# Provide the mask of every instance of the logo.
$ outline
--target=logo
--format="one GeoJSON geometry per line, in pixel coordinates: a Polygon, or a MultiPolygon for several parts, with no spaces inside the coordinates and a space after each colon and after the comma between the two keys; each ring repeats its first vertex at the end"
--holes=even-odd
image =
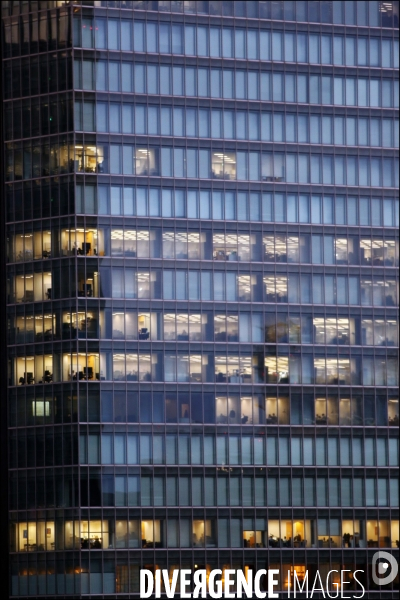
{"type": "Polygon", "coordinates": [[[372,558],[372,578],[375,584],[382,586],[392,583],[396,577],[398,572],[398,564],[395,558],[387,552],[379,551],[374,554],[372,558]]]}

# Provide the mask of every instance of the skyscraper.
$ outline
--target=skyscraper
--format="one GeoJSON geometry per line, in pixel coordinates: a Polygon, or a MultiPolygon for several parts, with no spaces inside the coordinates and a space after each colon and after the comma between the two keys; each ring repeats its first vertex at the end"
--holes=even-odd
{"type": "MultiPolygon", "coordinates": [[[[9,371],[3,374],[3,442],[8,442],[8,515],[9,581],[11,597],[139,597],[139,569],[178,569],[280,569],[279,588],[286,592],[290,572],[331,574],[332,590],[342,571],[360,569],[368,597],[393,598],[399,579],[381,589],[372,578],[372,555],[380,548],[397,555],[399,542],[398,487],[398,256],[398,2],[189,2],[91,1],[76,2],[2,2],[4,200],[2,216],[6,240],[7,334],[3,348],[9,371]]],[[[352,575],[344,593],[360,593],[352,575]]]]}

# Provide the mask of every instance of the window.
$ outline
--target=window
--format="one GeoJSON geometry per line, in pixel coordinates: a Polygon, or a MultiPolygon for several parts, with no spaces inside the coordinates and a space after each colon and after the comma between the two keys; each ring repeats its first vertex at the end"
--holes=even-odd
{"type": "Polygon", "coordinates": [[[55,532],[54,521],[40,521],[36,522],[22,522],[15,525],[15,536],[16,538],[13,544],[16,551],[48,551],[55,550],[55,532]]]}
{"type": "Polygon", "coordinates": [[[246,261],[250,260],[250,236],[246,235],[228,234],[213,234],[213,258],[216,260],[223,260],[234,261],[239,260],[246,261]]]}
{"type": "Polygon", "coordinates": [[[220,179],[236,179],[236,157],[235,153],[212,152],[212,163],[211,168],[213,177],[220,179]]]}
{"type": "Polygon", "coordinates": [[[388,421],[390,426],[398,426],[399,420],[399,403],[398,399],[394,399],[390,398],[388,401],[388,421]]]}
{"type": "Polygon", "coordinates": [[[267,424],[271,424],[288,425],[290,422],[289,415],[290,417],[289,408],[289,398],[285,397],[280,397],[276,398],[270,397],[266,397],[266,420],[267,424]]]}
{"type": "MultiPolygon", "coordinates": [[[[229,383],[252,382],[252,357],[238,356],[233,356],[230,355],[226,356],[215,356],[215,379],[216,383],[229,383]]],[[[233,411],[236,415],[237,411],[233,411]]]]}
{"type": "Polygon", "coordinates": [[[339,422],[339,411],[337,398],[333,397],[326,398],[315,398],[315,425],[337,425],[339,422]]]}

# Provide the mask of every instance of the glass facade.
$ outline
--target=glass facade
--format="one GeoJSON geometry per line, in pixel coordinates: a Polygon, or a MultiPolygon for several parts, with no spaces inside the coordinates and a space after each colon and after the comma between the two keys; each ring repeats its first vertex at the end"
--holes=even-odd
{"type": "MultiPolygon", "coordinates": [[[[10,594],[14,597],[139,597],[139,569],[179,569],[280,569],[279,588],[286,595],[289,571],[364,570],[363,583],[369,598],[395,598],[399,578],[380,590],[372,578],[372,555],[380,548],[397,555],[399,546],[398,443],[398,267],[399,263],[398,136],[398,2],[130,2],[2,2],[4,196],[6,239],[7,360],[7,407],[10,594]]],[[[359,592],[354,578],[343,593],[359,592]]]]}

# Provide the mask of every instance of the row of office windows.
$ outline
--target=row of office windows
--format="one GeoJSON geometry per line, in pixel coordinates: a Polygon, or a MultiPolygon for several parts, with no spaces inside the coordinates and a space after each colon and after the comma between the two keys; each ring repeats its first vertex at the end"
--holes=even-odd
{"type": "MultiPolygon", "coordinates": [[[[67,182],[69,178],[51,179],[51,187],[48,179],[9,184],[6,191],[8,221],[24,221],[74,212],[81,214],[175,218],[182,218],[221,221],[259,221],[279,223],[289,222],[334,225],[394,227],[399,223],[399,202],[397,198],[358,196],[307,194],[264,193],[227,190],[210,190],[180,189],[108,185],[104,186],[83,185],[79,176],[76,188],[72,189],[67,182]]],[[[25,224],[25,232],[30,234],[30,230],[25,224]]],[[[47,229],[47,222],[43,226],[43,230],[47,229]]]]}
{"type": "MultiPolygon", "coordinates": [[[[398,147],[397,121],[391,119],[320,116],[301,115],[263,112],[264,113],[224,110],[202,108],[163,107],[126,104],[106,103],[98,102],[96,112],[94,103],[77,101],[75,105],[75,126],[77,130],[132,134],[169,135],[178,136],[271,141],[278,142],[319,143],[323,144],[398,147]]],[[[59,98],[47,102],[35,98],[8,104],[6,111],[5,133],[6,139],[14,139],[67,131],[72,122],[72,102],[59,98]]]]}
{"type": "MultiPolygon", "coordinates": [[[[230,550],[220,550],[218,559],[210,556],[210,550],[207,551],[207,557],[183,558],[181,563],[180,553],[171,549],[162,556],[157,556],[156,563],[145,554],[141,559],[129,558],[125,553],[115,561],[114,556],[102,561],[91,552],[89,568],[89,556],[79,556],[79,562],[70,558],[58,565],[56,573],[53,555],[47,553],[46,568],[34,560],[36,555],[26,556],[22,553],[13,555],[14,573],[11,577],[13,596],[27,596],[29,592],[34,595],[47,593],[51,596],[66,594],[140,594],[139,572],[142,567],[153,573],[157,570],[166,570],[170,587],[174,576],[174,572],[180,565],[194,574],[198,569],[204,569],[207,590],[211,589],[215,594],[226,585],[229,577],[230,590],[236,589],[237,584],[242,591],[244,585],[235,574],[239,571],[245,573],[246,582],[250,570],[253,574],[258,569],[275,569],[277,573],[275,590],[279,589],[286,593],[293,584],[295,571],[299,587],[305,585],[305,577],[307,570],[311,583],[321,576],[324,583],[328,577],[328,588],[331,594],[336,594],[340,589],[344,595],[352,590],[354,594],[362,594],[362,589],[351,573],[361,569],[366,575],[362,580],[363,588],[378,591],[380,585],[373,582],[371,560],[369,564],[364,557],[355,562],[354,558],[347,558],[344,563],[341,556],[334,556],[330,562],[324,557],[317,559],[307,558],[307,566],[303,557],[290,562],[285,556],[281,565],[279,553],[267,562],[265,556],[259,558],[256,567],[256,557],[243,560],[242,555],[236,557],[233,549],[233,559],[230,550]],[[349,581],[341,583],[339,572],[346,570],[349,581]],[[221,568],[221,574],[212,581],[210,577],[211,571],[221,568]],[[30,560],[28,569],[28,556],[30,560]]],[[[198,590],[198,583],[189,577],[189,582],[185,587],[185,593],[190,593],[187,589],[198,590]]],[[[392,584],[388,584],[389,589],[398,589],[398,578],[392,584]]],[[[267,584],[260,583],[261,593],[267,593],[267,584]]],[[[176,594],[181,590],[179,576],[176,580],[176,594]]],[[[165,590],[163,579],[161,575],[161,591],[165,590]]]]}
{"type": "MultiPolygon", "coordinates": [[[[163,299],[171,300],[251,301],[326,304],[341,304],[381,305],[392,306],[396,305],[396,287],[395,280],[369,277],[360,279],[356,276],[312,275],[284,274],[264,275],[261,289],[258,275],[239,275],[229,272],[219,272],[195,271],[183,272],[164,269],[163,274],[163,299]]],[[[125,271],[125,278],[121,279],[120,271],[113,270],[112,274],[113,290],[109,297],[130,297],[129,287],[129,272],[125,271]],[[125,286],[121,287],[120,281],[125,281],[125,286]]],[[[136,297],[154,298],[151,283],[155,276],[150,271],[147,288],[138,289],[136,297]]],[[[144,274],[138,273],[138,280],[144,287],[147,280],[144,274]]]]}
{"type": "MultiPolygon", "coordinates": [[[[19,468],[67,465],[76,463],[94,465],[201,465],[210,466],[214,465],[297,466],[379,466],[398,466],[398,439],[387,438],[357,437],[312,437],[286,436],[264,435],[247,436],[243,429],[243,436],[230,434],[221,436],[192,434],[175,434],[159,435],[124,433],[97,433],[81,434],[79,440],[79,458],[77,451],[77,435],[73,432],[63,433],[46,427],[46,434],[24,429],[11,433],[10,444],[10,468],[19,468]],[[61,446],[53,451],[55,437],[61,446]]],[[[243,398],[247,403],[243,406],[248,412],[248,398],[243,398]]],[[[274,399],[267,399],[270,405],[274,399]]]]}
{"type": "Polygon", "coordinates": [[[383,187],[397,187],[399,180],[398,162],[391,157],[320,154],[272,152],[209,149],[136,146],[128,144],[100,144],[68,145],[62,140],[51,140],[51,144],[11,143],[6,144],[6,181],[10,181],[70,173],[93,173],[135,176],[156,176],[180,178],[190,178],[314,184],[383,187]]]}
{"type": "MultiPolygon", "coordinates": [[[[398,506],[398,479],[384,477],[350,477],[334,475],[316,477],[314,472],[301,471],[298,475],[293,471],[293,477],[289,474],[273,475],[271,471],[266,476],[266,469],[252,470],[246,477],[246,469],[237,468],[237,474],[234,468],[230,470],[229,477],[221,468],[217,472],[217,476],[209,475],[151,475],[145,476],[108,473],[97,467],[86,468],[80,467],[81,476],[79,482],[65,476],[64,489],[56,490],[57,495],[71,498],[69,502],[61,505],[86,507],[163,506],[187,506],[276,507],[290,506],[351,507],[398,506]]],[[[29,496],[35,495],[34,490],[25,489],[26,476],[24,471],[14,472],[10,480],[10,501],[11,509],[25,509],[26,490],[29,496]],[[20,496],[18,505],[18,491],[20,496]]],[[[49,480],[49,498],[50,496],[52,473],[45,481],[49,480]]]]}
{"type": "Polygon", "coordinates": [[[197,342],[202,341],[231,343],[246,342],[276,344],[292,344],[390,346],[398,346],[398,335],[395,315],[364,315],[370,318],[350,317],[346,315],[302,314],[297,310],[288,312],[281,309],[277,312],[248,312],[233,313],[204,311],[200,312],[142,311],[115,305],[113,309],[109,308],[101,310],[93,309],[52,313],[39,310],[34,314],[30,308],[24,313],[9,311],[8,330],[10,343],[15,344],[39,342],[61,339],[89,338],[123,340],[197,342]]]}
{"type": "MultiPolygon", "coordinates": [[[[316,355],[302,353],[276,356],[276,349],[264,356],[264,349],[261,345],[254,353],[244,352],[240,355],[229,354],[170,352],[167,348],[164,352],[140,353],[129,351],[92,353],[52,354],[18,357],[9,361],[10,376],[9,381],[10,385],[46,384],[59,381],[109,381],[148,382],[152,381],[230,384],[294,384],[392,386],[398,385],[398,376],[396,358],[382,354],[359,356],[347,357],[340,348],[340,357],[318,357],[319,349],[315,348],[316,355]]],[[[235,410],[235,422],[241,422],[235,410]]],[[[281,352],[289,353],[287,348],[281,352]]],[[[229,422],[225,417],[223,422],[229,422]]]]}
{"type": "MultiPolygon", "coordinates": [[[[392,27],[398,25],[398,2],[364,1],[338,1],[334,3],[327,1],[315,1],[311,2],[303,1],[264,1],[260,2],[254,1],[213,1],[208,2],[198,1],[165,0],[161,1],[144,0],[125,0],[121,1],[92,0],[81,3],[86,6],[103,7],[113,9],[128,9],[193,14],[208,14],[214,16],[220,16],[291,21],[353,25],[375,27],[392,27]]],[[[27,13],[50,8],[60,7],[69,3],[65,1],[55,2],[21,2],[4,2],[2,17],[27,13]]],[[[125,15],[130,13],[121,13],[125,15]]]]}
{"type": "MultiPolygon", "coordinates": [[[[396,466],[398,462],[398,439],[390,438],[328,437],[302,437],[294,435],[290,437],[262,436],[257,437],[228,435],[221,436],[172,434],[160,435],[125,433],[103,433],[80,434],[80,443],[79,458],[80,464],[161,465],[231,465],[308,466],[312,465],[327,466],[396,466]]],[[[332,399],[317,399],[316,404],[316,411],[328,410],[334,410],[332,399]]],[[[217,398],[218,404],[227,416],[226,400],[231,401],[228,408],[238,408],[231,398],[217,398]]],[[[252,399],[243,397],[241,401],[243,414],[252,410],[248,406],[252,399]]],[[[276,398],[266,399],[267,411],[276,410],[276,398]]],[[[319,421],[324,420],[321,415],[317,415],[319,421]]],[[[350,400],[341,400],[344,404],[350,400]]],[[[278,399],[281,404],[285,399],[278,399]]]]}
{"type": "Polygon", "coordinates": [[[76,101],[74,126],[76,130],[145,135],[162,135],[178,137],[200,137],[218,139],[258,140],[275,142],[308,143],[322,144],[399,147],[398,132],[398,120],[369,117],[360,117],[326,116],[276,112],[250,112],[202,108],[136,105],[115,103],[80,101],[76,101]]]}
{"type": "Polygon", "coordinates": [[[137,467],[117,467],[115,475],[113,467],[86,467],[80,466],[80,477],[69,468],[40,471],[11,471],[9,488],[10,510],[82,507],[169,506],[192,507],[198,498],[199,506],[207,505],[204,496],[210,495],[210,506],[252,507],[256,506],[265,507],[299,506],[348,507],[399,506],[398,479],[382,473],[378,478],[374,469],[365,477],[361,468],[354,478],[352,471],[343,472],[341,478],[337,469],[316,476],[315,468],[287,469],[279,475],[274,469],[259,468],[254,472],[254,468],[231,467],[228,474],[224,468],[214,469],[204,475],[202,468],[191,476],[187,468],[164,477],[165,468],[158,474],[150,474],[153,468],[147,467],[147,474],[139,477],[137,467]],[[128,471],[136,474],[123,474],[128,471]]]}
{"type": "Polygon", "coordinates": [[[251,476],[247,478],[233,475],[228,476],[219,474],[217,478],[209,477],[172,477],[172,481],[159,477],[132,477],[133,489],[129,495],[130,476],[103,476],[102,481],[102,505],[121,506],[137,505],[146,506],[168,505],[167,493],[171,490],[172,497],[170,501],[172,506],[181,506],[206,505],[206,496],[212,505],[225,506],[382,506],[395,506],[398,500],[397,479],[375,478],[344,478],[304,477],[282,477],[276,478],[263,475],[259,477],[251,476]]]}
{"type": "Polygon", "coordinates": [[[10,61],[4,61],[3,67],[4,75],[3,83],[4,97],[6,100],[42,94],[46,94],[56,92],[64,92],[73,88],[72,65],[70,51],[66,50],[37,56],[31,56],[20,59],[14,59],[10,61]]]}
{"type": "MultiPolygon", "coordinates": [[[[163,177],[261,181],[270,182],[307,183],[345,185],[351,186],[394,187],[398,185],[398,175],[397,162],[390,158],[362,156],[319,155],[306,153],[255,152],[182,148],[143,148],[127,145],[111,144],[92,148],[84,145],[81,152],[75,148],[76,163],[73,165],[76,171],[144,176],[159,175],[163,177]]],[[[27,171],[23,173],[23,178],[30,178],[29,165],[27,171]]],[[[14,165],[14,174],[19,165],[14,165]]]]}
{"type": "Polygon", "coordinates": [[[59,95],[45,96],[30,98],[13,102],[8,102],[4,104],[5,119],[4,128],[4,135],[6,140],[10,140],[70,131],[74,128],[73,122],[73,103],[68,92],[59,95]]]}
{"type": "Polygon", "coordinates": [[[392,79],[360,78],[326,75],[252,71],[198,67],[189,67],[97,60],[74,60],[74,86],[81,90],[89,90],[132,93],[136,94],[186,96],[223,99],[249,100],[330,105],[391,108],[399,106],[398,87],[392,79]]]}
{"type": "Polygon", "coordinates": [[[66,520],[55,524],[54,520],[22,521],[12,523],[10,534],[10,552],[27,552],[65,550],[73,550],[121,549],[191,547],[228,547],[228,536],[230,532],[230,547],[259,548],[364,548],[368,547],[395,548],[399,535],[399,520],[377,519],[306,519],[302,517],[295,519],[235,518],[229,521],[225,518],[206,518],[202,515],[189,519],[184,517],[180,519],[175,518],[148,520],[128,519],[124,518],[114,519],[66,520]]]}
{"type": "Polygon", "coordinates": [[[28,15],[3,20],[4,33],[3,44],[3,57],[7,58],[21,55],[58,50],[70,47],[72,44],[72,27],[70,14],[63,11],[55,11],[51,14],[44,11],[39,13],[35,11],[28,15]]]}
{"type": "MultiPolygon", "coordinates": [[[[398,120],[366,117],[361,118],[334,116],[304,115],[263,112],[252,112],[186,107],[164,107],[140,105],[98,102],[95,109],[95,104],[88,101],[76,101],[74,128],[80,131],[91,131],[132,134],[168,135],[194,137],[210,137],[217,139],[259,140],[263,141],[367,146],[398,147],[398,120]]],[[[5,139],[9,140],[67,131],[73,127],[72,101],[57,97],[47,100],[34,98],[7,104],[5,124],[5,139]]]]}
{"type": "MultiPolygon", "coordinates": [[[[75,214],[75,200],[74,185],[73,181],[74,175],[69,175],[59,178],[49,178],[32,180],[24,182],[17,182],[7,185],[5,189],[5,200],[6,218],[7,222],[22,221],[31,221],[37,218],[42,218],[46,219],[52,216],[57,216],[71,214],[75,214]]],[[[47,226],[43,229],[49,229],[47,226]]]]}
{"type": "Polygon", "coordinates": [[[168,189],[121,186],[94,186],[77,182],[75,200],[77,213],[132,216],[197,219],[220,221],[249,221],[306,223],[332,225],[369,226],[391,227],[396,226],[399,220],[399,203],[397,199],[342,196],[320,195],[269,193],[224,191],[190,190],[168,189]]]}
{"type": "MultiPolygon", "coordinates": [[[[399,425],[399,401],[395,391],[387,398],[384,390],[376,398],[368,392],[363,399],[359,393],[351,398],[349,390],[344,390],[342,396],[338,398],[337,389],[328,391],[326,396],[319,393],[304,393],[303,397],[297,393],[296,388],[292,388],[290,399],[287,391],[269,389],[267,399],[259,394],[246,395],[240,396],[234,391],[220,391],[218,396],[219,413],[216,412],[216,395],[208,392],[203,394],[186,388],[177,393],[175,388],[165,394],[155,391],[122,391],[117,385],[112,392],[103,385],[101,391],[95,386],[83,386],[81,380],[79,395],[80,421],[110,423],[165,423],[165,408],[168,403],[168,423],[180,425],[202,423],[216,424],[216,420],[225,426],[230,422],[235,425],[262,425],[349,426],[358,427],[387,426],[394,427],[399,425]],[[228,402],[232,402],[232,407],[228,409],[228,402]],[[235,410],[235,416],[231,415],[231,410],[235,410]]],[[[22,386],[10,390],[10,422],[12,427],[57,422],[78,421],[78,398],[69,388],[64,389],[64,397],[57,387],[22,386]]],[[[44,462],[48,454],[42,451],[37,453],[29,451],[26,458],[44,462]]],[[[179,445],[180,453],[185,451],[185,465],[191,462],[189,447],[185,441],[179,445]]],[[[390,447],[390,461],[395,456],[390,447]]],[[[48,447],[52,449],[54,445],[50,439],[48,447]]],[[[13,451],[11,456],[16,458],[17,452],[13,451]]],[[[48,429],[47,435],[52,435],[52,430],[48,429]]],[[[42,439],[36,431],[35,438],[42,439]]],[[[258,444],[254,452],[261,448],[258,444]]],[[[341,454],[343,460],[344,445],[341,454]]],[[[179,458],[174,461],[179,464],[179,458]]]]}
{"type": "MultiPolygon", "coordinates": [[[[138,270],[134,268],[119,268],[100,267],[100,272],[95,268],[88,265],[86,270],[82,267],[78,269],[77,282],[62,278],[60,269],[54,269],[57,277],[53,278],[51,272],[30,272],[25,275],[10,276],[7,298],[8,303],[27,303],[75,296],[105,298],[184,300],[195,301],[291,303],[337,305],[384,306],[391,307],[398,305],[398,284],[396,280],[382,275],[360,277],[356,275],[312,274],[303,274],[278,272],[273,275],[269,269],[268,276],[258,272],[250,275],[227,271],[157,270],[138,270]]],[[[64,269],[69,272],[67,264],[64,269]]]]}
{"type": "Polygon", "coordinates": [[[74,45],[79,47],[140,52],[220,58],[228,58],[270,61],[280,61],[329,65],[364,66],[391,68],[398,68],[398,40],[335,35],[286,31],[273,31],[265,30],[208,26],[174,23],[121,19],[88,18],[74,19],[74,45]]]}
{"type": "MultiPolygon", "coordinates": [[[[253,261],[264,262],[340,265],[357,265],[381,267],[398,267],[398,241],[393,239],[347,236],[296,234],[240,233],[204,230],[200,232],[169,229],[126,229],[103,228],[95,229],[83,228],[78,230],[74,229],[62,229],[58,237],[49,231],[10,235],[8,245],[8,262],[22,262],[61,256],[106,256],[132,258],[155,258],[193,260],[213,260],[234,262],[253,261]]],[[[122,188],[116,188],[117,194],[122,188]]]]}
{"type": "Polygon", "coordinates": [[[398,2],[358,1],[337,1],[333,3],[329,1],[276,1],[272,2],[268,1],[257,2],[253,1],[227,1],[221,2],[212,0],[208,2],[171,0],[159,1],[118,1],[98,0],[94,2],[94,6],[111,8],[134,9],[165,12],[219,16],[259,19],[266,19],[318,23],[326,23],[378,27],[392,27],[398,25],[398,2]]]}

